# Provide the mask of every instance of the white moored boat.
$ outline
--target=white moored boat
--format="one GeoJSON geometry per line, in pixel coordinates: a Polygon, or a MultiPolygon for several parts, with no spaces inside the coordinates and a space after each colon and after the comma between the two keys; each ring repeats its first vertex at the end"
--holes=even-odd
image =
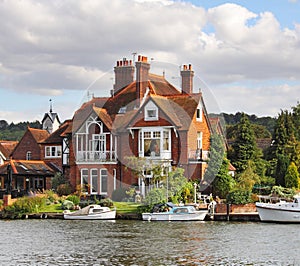
{"type": "Polygon", "coordinates": [[[256,208],[258,212],[261,221],[277,222],[294,223],[300,223],[300,196],[296,196],[298,197],[294,197],[294,201],[292,202],[281,201],[276,203],[269,203],[257,202],[256,204],[256,208]]]}
{"type": "Polygon", "coordinates": [[[108,220],[115,219],[116,217],[116,209],[112,210],[108,207],[103,207],[99,205],[90,205],[88,206],[83,208],[77,211],[72,212],[68,211],[64,211],[64,219],[77,220],[108,220]]]}
{"type": "Polygon", "coordinates": [[[203,221],[205,218],[208,212],[208,210],[201,210],[197,211],[194,206],[175,206],[166,211],[160,212],[158,212],[142,213],[142,219],[146,221],[203,221]]]}

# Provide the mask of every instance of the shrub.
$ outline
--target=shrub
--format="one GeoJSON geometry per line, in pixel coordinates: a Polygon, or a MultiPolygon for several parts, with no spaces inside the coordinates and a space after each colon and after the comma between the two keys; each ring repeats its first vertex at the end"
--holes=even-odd
{"type": "Polygon", "coordinates": [[[107,198],[102,200],[101,200],[99,204],[104,207],[113,207],[113,201],[111,199],[107,198]]]}
{"type": "Polygon", "coordinates": [[[38,209],[46,205],[46,197],[39,197],[35,196],[37,197],[23,197],[18,199],[11,205],[4,208],[3,212],[3,216],[9,218],[18,218],[22,217],[23,214],[30,213],[36,213],[40,210],[38,209]]]}
{"type": "Polygon", "coordinates": [[[243,190],[242,190],[237,189],[232,191],[228,194],[226,199],[227,203],[236,204],[246,204],[252,202],[251,197],[251,191],[243,190]]]}
{"type": "Polygon", "coordinates": [[[80,199],[77,195],[71,195],[67,197],[66,200],[68,200],[74,203],[74,205],[79,205],[80,199]]]}
{"type": "Polygon", "coordinates": [[[62,204],[62,209],[65,210],[69,210],[74,209],[75,206],[73,202],[69,200],[64,200],[62,204]]]}
{"type": "Polygon", "coordinates": [[[45,197],[50,201],[48,202],[55,203],[53,202],[58,202],[59,198],[59,197],[54,191],[50,190],[47,190],[43,193],[47,196],[45,197]]]}
{"type": "Polygon", "coordinates": [[[71,186],[68,184],[61,184],[57,187],[57,191],[58,195],[63,196],[63,195],[67,195],[71,194],[71,186]]]}

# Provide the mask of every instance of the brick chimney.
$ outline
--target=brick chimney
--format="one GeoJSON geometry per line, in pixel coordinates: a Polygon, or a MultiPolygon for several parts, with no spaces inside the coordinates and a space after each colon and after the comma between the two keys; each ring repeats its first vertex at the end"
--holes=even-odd
{"type": "Polygon", "coordinates": [[[190,63],[187,67],[187,65],[183,65],[183,69],[181,70],[182,86],[182,93],[187,94],[192,94],[193,92],[193,82],[194,72],[192,69],[192,67],[190,63]]]}
{"type": "Polygon", "coordinates": [[[117,65],[114,68],[115,76],[114,93],[118,92],[120,89],[128,85],[134,81],[134,67],[132,64],[132,60],[128,60],[125,58],[122,59],[124,60],[117,61],[117,65]]]}
{"type": "Polygon", "coordinates": [[[139,55],[138,57],[138,61],[136,63],[136,85],[137,101],[137,105],[139,106],[145,94],[146,90],[148,86],[150,64],[147,61],[147,57],[139,55]]]}

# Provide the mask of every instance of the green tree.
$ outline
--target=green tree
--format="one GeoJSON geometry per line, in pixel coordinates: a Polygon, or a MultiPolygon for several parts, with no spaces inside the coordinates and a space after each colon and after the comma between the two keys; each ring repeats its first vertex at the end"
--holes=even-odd
{"type": "Polygon", "coordinates": [[[293,107],[292,108],[292,117],[295,129],[297,130],[295,132],[297,140],[300,141],[300,103],[298,102],[297,101],[297,106],[293,107]]]}
{"type": "Polygon", "coordinates": [[[285,187],[290,188],[298,188],[299,174],[296,166],[294,162],[291,162],[289,166],[288,167],[285,177],[285,187]]]}
{"type": "Polygon", "coordinates": [[[284,154],[278,154],[277,158],[277,162],[275,174],[275,182],[277,186],[285,186],[285,177],[289,164],[289,157],[284,154]]]}
{"type": "Polygon", "coordinates": [[[219,171],[220,167],[221,167],[225,152],[225,147],[222,139],[220,135],[216,134],[211,135],[210,155],[208,163],[208,166],[204,175],[204,177],[201,185],[200,188],[201,191],[205,190],[214,180],[219,171]]]}
{"type": "Polygon", "coordinates": [[[260,182],[260,178],[255,172],[255,166],[253,162],[249,161],[248,160],[247,167],[240,175],[239,174],[237,186],[240,190],[252,192],[254,184],[259,184],[260,182]]]}
{"type": "Polygon", "coordinates": [[[223,160],[222,164],[216,177],[213,183],[213,194],[218,196],[221,198],[226,198],[227,194],[232,190],[235,185],[235,181],[233,177],[229,174],[229,160],[224,157],[223,160]]]}
{"type": "Polygon", "coordinates": [[[243,114],[240,121],[238,125],[238,130],[236,139],[233,145],[232,144],[233,151],[231,160],[233,164],[236,168],[238,173],[240,173],[244,171],[247,167],[247,162],[254,159],[256,154],[257,150],[255,139],[254,132],[248,118],[245,114],[243,114]]]}

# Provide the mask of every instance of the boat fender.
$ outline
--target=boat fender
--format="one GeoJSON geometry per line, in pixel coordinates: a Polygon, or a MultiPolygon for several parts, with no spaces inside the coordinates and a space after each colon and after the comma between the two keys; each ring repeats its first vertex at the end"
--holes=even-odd
{"type": "Polygon", "coordinates": [[[47,219],[47,215],[48,214],[44,213],[40,215],[40,218],[43,219],[47,219]]]}

